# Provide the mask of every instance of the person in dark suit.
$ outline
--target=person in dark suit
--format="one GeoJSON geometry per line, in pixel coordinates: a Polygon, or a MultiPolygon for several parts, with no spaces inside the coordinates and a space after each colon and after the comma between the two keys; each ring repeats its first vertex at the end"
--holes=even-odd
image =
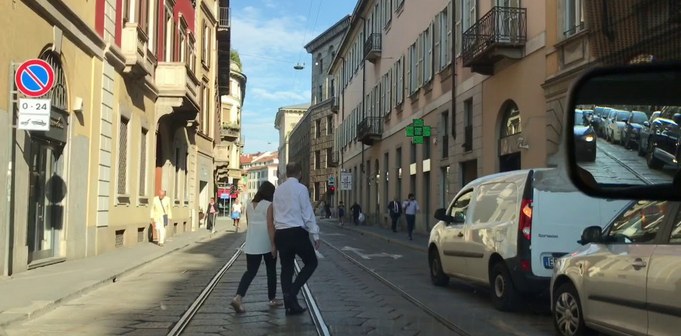
{"type": "Polygon", "coordinates": [[[393,201],[389,202],[388,207],[389,212],[392,222],[392,230],[393,232],[397,232],[397,223],[402,213],[402,207],[401,205],[398,197],[395,197],[393,201]]]}

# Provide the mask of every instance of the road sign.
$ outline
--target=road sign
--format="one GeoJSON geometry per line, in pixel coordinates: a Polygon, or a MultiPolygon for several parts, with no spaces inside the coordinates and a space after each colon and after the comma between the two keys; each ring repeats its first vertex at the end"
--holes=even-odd
{"type": "Polygon", "coordinates": [[[340,186],[339,190],[352,190],[352,177],[351,173],[347,172],[341,172],[340,186]]]}
{"type": "Polygon", "coordinates": [[[327,181],[329,186],[334,186],[335,184],[335,177],[333,176],[329,176],[327,181]]]}
{"type": "Polygon", "coordinates": [[[227,193],[221,193],[220,195],[220,199],[221,199],[225,200],[230,198],[229,196],[231,195],[227,193]]]}
{"type": "Polygon", "coordinates": [[[51,99],[33,99],[19,98],[19,111],[17,128],[22,130],[41,131],[49,131],[50,127],[50,123],[51,99]]]}
{"type": "Polygon", "coordinates": [[[40,97],[48,93],[52,88],[54,84],[54,71],[50,64],[40,59],[32,59],[26,61],[19,66],[15,74],[15,83],[18,90],[26,96],[35,98],[40,97]]]}
{"type": "Polygon", "coordinates": [[[424,137],[431,137],[431,126],[425,126],[423,119],[413,119],[413,123],[406,127],[406,136],[412,138],[412,144],[424,144],[424,137]]]}

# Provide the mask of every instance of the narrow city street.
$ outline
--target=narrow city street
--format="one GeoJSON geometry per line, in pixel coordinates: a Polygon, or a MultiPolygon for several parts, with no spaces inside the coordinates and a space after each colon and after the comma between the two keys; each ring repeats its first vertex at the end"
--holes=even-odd
{"type": "Polygon", "coordinates": [[[580,166],[592,173],[597,182],[603,183],[645,184],[671,183],[674,176],[675,170],[666,167],[660,170],[651,169],[647,166],[645,157],[638,156],[637,151],[633,149],[629,150],[620,145],[607,142],[605,139],[598,138],[596,160],[595,162],[577,162],[580,166]]]}
{"type": "MultiPolygon", "coordinates": [[[[334,220],[320,220],[323,243],[319,251],[319,266],[308,285],[330,335],[547,335],[552,333],[551,319],[544,301],[530,302],[518,313],[502,313],[492,308],[487,291],[452,281],[448,287],[435,287],[430,282],[425,250],[394,243],[396,237],[404,234],[378,228],[372,228],[386,237],[364,235],[356,228],[338,227],[334,220]]],[[[221,223],[217,234],[209,240],[170,254],[79,298],[64,303],[49,313],[5,328],[6,335],[110,335],[166,335],[223,265],[237,252],[245,237],[244,232],[233,234],[231,224],[221,223]]],[[[283,308],[270,308],[267,304],[264,265],[245,296],[246,314],[235,314],[229,305],[245,267],[245,255],[241,253],[196,312],[183,331],[187,335],[319,335],[310,314],[286,317],[283,308]]],[[[298,298],[304,302],[302,293],[298,298]]]]}

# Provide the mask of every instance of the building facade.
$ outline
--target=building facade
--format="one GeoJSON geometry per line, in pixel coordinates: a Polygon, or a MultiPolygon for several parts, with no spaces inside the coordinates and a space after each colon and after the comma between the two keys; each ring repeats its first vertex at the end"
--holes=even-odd
{"type": "Polygon", "coordinates": [[[38,57],[48,62],[55,71],[55,86],[45,97],[52,101],[50,131],[27,131],[10,127],[16,124],[18,111],[17,100],[23,97],[9,81],[0,82],[0,89],[8,94],[0,95],[0,121],[7,126],[7,141],[0,142],[0,165],[11,168],[2,183],[2,197],[10,202],[1,202],[0,211],[4,218],[0,225],[0,262],[3,274],[8,275],[59,261],[96,255],[115,248],[134,245],[147,240],[149,225],[149,204],[157,189],[167,189],[174,208],[169,235],[192,229],[195,205],[201,192],[199,184],[205,167],[212,168],[212,141],[217,100],[211,94],[216,93],[215,46],[215,29],[219,6],[215,1],[99,0],[82,3],[66,0],[44,2],[30,0],[19,2],[1,2],[0,9],[7,14],[5,23],[12,30],[0,43],[0,74],[12,78],[19,63],[38,57]],[[204,22],[208,28],[196,28],[204,22]]]}
{"type": "Polygon", "coordinates": [[[340,100],[335,96],[336,86],[335,77],[329,74],[329,69],[337,50],[346,32],[350,22],[350,17],[346,16],[310,42],[305,47],[307,52],[311,54],[314,66],[311,72],[311,85],[312,89],[311,104],[309,111],[309,127],[310,136],[309,171],[304,174],[309,176],[309,183],[312,201],[324,200],[331,203],[334,195],[327,193],[327,182],[330,176],[335,177],[339,159],[338,153],[334,151],[334,130],[335,114],[338,110],[340,100]]]}
{"type": "Polygon", "coordinates": [[[239,185],[242,174],[240,159],[245,144],[242,140],[241,127],[241,109],[245,99],[247,77],[241,70],[239,65],[232,62],[230,72],[230,79],[229,94],[221,96],[220,129],[220,141],[216,144],[215,153],[215,159],[216,163],[215,172],[215,180],[217,184],[221,186],[230,185],[239,185]]]}
{"type": "Polygon", "coordinates": [[[278,155],[279,165],[277,175],[280,181],[285,180],[285,165],[289,162],[290,152],[290,141],[291,133],[296,126],[303,117],[310,105],[308,102],[304,104],[294,105],[280,108],[276,114],[274,126],[279,132],[279,142],[278,155]]]}
{"type": "Polygon", "coordinates": [[[358,1],[352,16],[352,21],[331,68],[331,72],[336,78],[340,107],[336,119],[336,148],[340,153],[340,171],[352,175],[351,190],[338,190],[339,199],[349,206],[356,202],[360,204],[370,223],[389,225],[386,210],[388,202],[396,196],[403,200],[412,192],[423,208],[417,219],[417,230],[424,231],[432,224],[432,212],[448,198],[450,155],[452,82],[451,49],[451,4],[447,1],[434,1],[422,2],[406,1],[358,1]],[[413,119],[419,119],[432,129],[419,145],[406,136],[406,127],[413,123],[413,119]]]}
{"type": "Polygon", "coordinates": [[[259,187],[263,182],[268,181],[276,186],[278,183],[277,171],[279,167],[279,154],[276,152],[266,152],[260,153],[242,155],[241,160],[243,164],[245,187],[242,191],[242,202],[247,202],[253,198],[257,192],[259,187]]]}

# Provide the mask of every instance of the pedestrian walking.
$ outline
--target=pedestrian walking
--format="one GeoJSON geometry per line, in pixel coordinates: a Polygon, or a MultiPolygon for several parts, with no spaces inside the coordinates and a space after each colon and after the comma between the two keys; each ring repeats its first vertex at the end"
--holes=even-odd
{"type": "Polygon", "coordinates": [[[319,230],[309,196],[308,188],[299,182],[302,176],[302,169],[298,163],[291,162],[286,165],[286,173],[287,179],[275,190],[273,203],[275,234],[275,244],[280,256],[281,270],[281,283],[286,311],[286,315],[296,315],[301,314],[307,310],[299,305],[297,296],[301,288],[313,273],[317,266],[317,258],[315,250],[319,248],[319,230]],[[294,262],[296,255],[301,257],[304,265],[295,280],[293,282],[294,268],[294,262]],[[311,233],[314,240],[314,248],[310,240],[311,233]]]}
{"type": "Polygon", "coordinates": [[[408,194],[408,199],[403,204],[404,211],[407,222],[408,235],[410,240],[413,240],[413,233],[415,225],[415,217],[416,213],[420,211],[419,203],[415,199],[415,197],[413,193],[408,194]]]}
{"type": "Polygon", "coordinates": [[[160,247],[164,246],[166,234],[166,227],[169,223],[169,220],[172,219],[172,211],[169,199],[166,196],[166,190],[159,190],[157,196],[154,197],[150,209],[150,216],[154,233],[158,239],[157,243],[160,247]]]}
{"type": "Polygon", "coordinates": [[[235,232],[238,232],[239,228],[239,224],[242,210],[242,205],[240,204],[238,199],[235,199],[231,210],[231,217],[233,220],[234,225],[236,229],[235,228],[235,232]]]}
{"type": "Polygon", "coordinates": [[[391,218],[392,222],[392,230],[393,232],[397,232],[397,224],[400,217],[402,213],[402,207],[399,201],[399,197],[395,197],[393,201],[389,202],[388,206],[389,214],[391,218]]]}
{"type": "Polygon", "coordinates": [[[208,205],[205,212],[207,229],[211,231],[214,234],[216,230],[215,226],[216,222],[216,217],[218,212],[216,207],[215,198],[211,197],[208,205]]]}
{"type": "Polygon", "coordinates": [[[356,202],[351,206],[350,211],[351,209],[353,217],[353,221],[356,226],[360,224],[360,215],[362,210],[360,205],[356,202]]]}
{"type": "Polygon", "coordinates": [[[274,225],[273,220],[273,209],[272,204],[275,187],[271,182],[265,181],[260,186],[252,201],[247,204],[244,214],[248,223],[248,229],[246,235],[246,241],[242,251],[246,254],[247,264],[247,269],[241,278],[236,295],[231,302],[231,306],[238,313],[246,312],[242,301],[252,281],[256,275],[263,259],[266,265],[268,297],[270,307],[277,307],[282,305],[281,300],[276,299],[276,287],[277,283],[276,274],[276,263],[277,253],[273,238],[274,225]]]}
{"type": "Polygon", "coordinates": [[[337,207],[338,216],[339,220],[339,225],[343,227],[345,215],[345,207],[343,202],[341,201],[340,201],[337,207]]]}

